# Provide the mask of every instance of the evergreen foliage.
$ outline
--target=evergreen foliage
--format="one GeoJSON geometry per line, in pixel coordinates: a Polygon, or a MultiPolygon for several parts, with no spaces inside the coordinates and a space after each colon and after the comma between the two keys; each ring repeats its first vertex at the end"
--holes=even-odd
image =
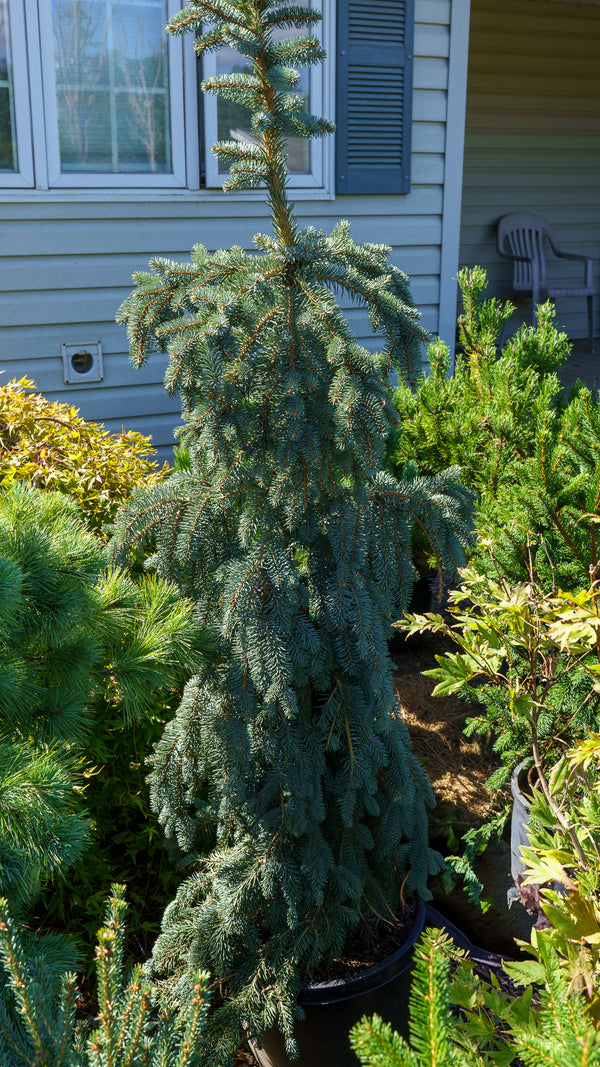
{"type": "Polygon", "coordinates": [[[23,932],[11,917],[6,899],[0,898],[0,961],[8,980],[0,1005],[0,1054],[3,1067],[194,1067],[199,1063],[201,1041],[207,1010],[205,991],[207,975],[196,974],[190,1001],[181,1012],[158,1015],[154,1005],[153,990],[140,965],[134,967],[126,983],[124,975],[124,922],[126,906],[122,887],[114,884],[105,917],[105,927],[99,931],[96,958],[99,1009],[97,1019],[85,1026],[76,1019],[78,997],[75,974],[63,970],[58,982],[51,980],[48,971],[29,950],[23,932]]]}
{"type": "Polygon", "coordinates": [[[427,893],[427,876],[440,865],[427,840],[427,808],[433,796],[395,707],[387,648],[391,617],[405,606],[412,588],[411,529],[416,523],[426,533],[440,567],[453,572],[463,558],[470,531],[470,495],[457,484],[455,471],[398,479],[383,470],[385,439],[397,421],[388,374],[417,378],[423,334],[404,273],[389,263],[385,246],[355,244],[344,222],[329,235],[299,226],[285,192],[285,137],[325,135],[329,124],[306,113],[293,65],[317,63],[324,53],[310,35],[275,44],[272,28],[304,29],[319,17],[309,9],[272,0],[196,0],[171,22],[171,32],[196,31],[199,55],[228,44],[239,51],[253,71],[209,80],[203,87],[251,107],[255,143],[220,143],[214,150],[231,165],[226,189],[243,190],[265,184],[274,233],[256,236],[256,254],[238,248],[212,253],[197,245],[187,265],[155,259],[119,312],[127,324],[133,358],[141,364],[157,346],[169,349],[166,387],[181,396],[184,424],[180,435],[190,463],[152,491],[138,492],[120,514],[112,547],[115,560],[125,563],[133,546],[156,542],[153,565],[197,602],[198,617],[217,641],[217,664],[192,680],[152,759],[151,796],[162,823],[196,867],[167,910],[153,960],[168,995],[185,1003],[195,967],[211,970],[219,990],[207,1053],[225,1061],[234,1052],[244,1021],[256,1036],[278,1024],[293,1052],[292,1030],[298,984],[340,953],[347,935],[361,924],[377,927],[402,910],[403,893],[427,893]],[[357,344],[333,298],[339,291],[361,304],[384,335],[384,350],[375,354],[357,344]],[[198,863],[198,844],[209,835],[215,846],[209,857],[198,863]]]}
{"type": "Polygon", "coordinates": [[[462,480],[478,494],[478,515],[486,511],[504,486],[513,487],[520,479],[522,464],[535,453],[540,423],[555,415],[562,388],[555,372],[569,355],[567,335],[558,333],[553,325],[554,309],[550,302],[538,309],[537,327],[523,327],[499,350],[499,340],[504,326],[515,309],[508,303],[483,299],[488,278],[481,267],[460,270],[458,277],[464,307],[458,321],[460,347],[451,376],[448,348],[438,339],[428,349],[429,374],[420,381],[415,392],[401,382],[393,396],[402,421],[388,443],[388,464],[396,474],[406,462],[415,462],[422,473],[436,473],[454,464],[461,468],[462,480]]]}
{"type": "MultiPolygon", "coordinates": [[[[106,895],[112,882],[126,883],[135,940],[128,945],[148,954],[157,932],[164,907],[175,891],[178,879],[168,859],[158,822],[149,809],[144,761],[179,701],[186,674],[181,667],[175,694],[162,685],[140,719],[131,722],[125,718],[117,692],[101,687],[87,695],[88,714],[95,724],[85,743],[86,763],[77,770],[80,789],[85,791],[86,808],[93,827],[94,847],[69,866],[68,882],[56,875],[43,882],[32,920],[39,926],[68,930],[75,937],[91,943],[102,920],[106,895]]],[[[157,470],[149,438],[133,432],[109,434],[100,425],[84,421],[71,405],[52,403],[35,391],[32,381],[23,379],[0,386],[0,488],[23,482],[47,491],[65,491],[77,500],[87,527],[102,541],[120,503],[127,499],[135,485],[153,485],[162,479],[167,469],[157,470]]],[[[136,571],[141,571],[141,560],[134,560],[136,571]]]]}
{"type": "Polygon", "coordinates": [[[600,517],[600,404],[588,389],[581,388],[557,417],[550,413],[538,423],[535,452],[522,467],[518,485],[504,487],[494,507],[480,517],[479,524],[484,549],[478,556],[477,565],[493,573],[504,576],[511,582],[525,580],[529,569],[533,571],[536,580],[546,589],[581,587],[598,574],[600,559],[598,524],[600,517]]]}
{"type": "MultiPolygon", "coordinates": [[[[183,601],[175,588],[152,576],[138,585],[125,575],[106,570],[104,550],[97,537],[85,529],[77,503],[60,493],[47,493],[19,484],[0,492],[0,797],[0,893],[8,899],[11,912],[17,917],[33,905],[45,881],[64,876],[90,845],[90,820],[81,799],[87,740],[95,727],[93,701],[101,694],[118,704],[123,717],[139,721],[161,693],[169,693],[187,669],[194,669],[200,661],[197,631],[189,604],[183,601]]],[[[31,951],[50,976],[74,965],[76,954],[62,937],[30,935],[31,951]]]]}
{"type": "Polygon", "coordinates": [[[555,372],[569,355],[568,339],[553,326],[554,310],[550,303],[539,308],[537,327],[523,327],[498,350],[498,339],[514,308],[495,300],[484,300],[486,273],[477,267],[459,272],[464,309],[459,319],[460,349],[454,375],[449,377],[449,351],[438,340],[428,350],[431,373],[420,381],[415,393],[402,382],[393,395],[402,421],[388,442],[388,469],[397,474],[415,465],[422,474],[437,473],[451,464],[459,465],[463,482],[477,493],[476,524],[479,539],[470,561],[480,570],[515,583],[529,580],[530,571],[545,590],[583,587],[598,564],[598,522],[600,515],[600,405],[582,385],[566,400],[555,372]]]}
{"type": "Polygon", "coordinates": [[[351,1030],[350,1042],[363,1067],[532,1067],[597,1067],[600,1063],[600,1034],[587,1011],[585,997],[570,992],[559,967],[556,953],[543,935],[534,940],[536,960],[512,965],[506,964],[505,968],[526,990],[513,999],[502,993],[494,976],[491,985],[481,982],[470,964],[448,941],[448,937],[438,930],[429,930],[422,936],[415,953],[415,966],[410,998],[410,1044],[377,1017],[364,1019],[351,1030]],[[450,960],[458,961],[458,969],[450,978],[450,960]],[[537,996],[533,1001],[533,980],[538,983],[537,996]]]}

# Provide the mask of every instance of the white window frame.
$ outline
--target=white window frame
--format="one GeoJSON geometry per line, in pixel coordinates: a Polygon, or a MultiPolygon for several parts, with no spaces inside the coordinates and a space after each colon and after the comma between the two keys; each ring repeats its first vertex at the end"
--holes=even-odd
{"type": "MultiPolygon", "coordinates": [[[[204,115],[206,184],[207,188],[220,188],[228,175],[219,170],[219,161],[210,148],[218,140],[217,121],[218,97],[211,93],[204,96],[204,115]]],[[[315,189],[324,187],[324,151],[323,138],[313,138],[310,147],[310,171],[303,173],[290,173],[288,177],[288,187],[296,189],[315,189]]],[[[329,49],[327,63],[308,68],[309,82],[309,108],[312,114],[323,115],[326,84],[326,65],[329,66],[329,49]]],[[[213,78],[217,73],[217,57],[215,53],[210,53],[203,58],[203,78],[213,78]]],[[[323,44],[323,20],[309,30],[323,44]]],[[[323,0],[312,0],[311,5],[315,10],[323,12],[324,4],[323,0]]]]}
{"type": "MultiPolygon", "coordinates": [[[[191,36],[168,38],[172,172],[156,174],[133,172],[61,172],[60,167],[55,73],[52,48],[41,47],[42,41],[52,41],[52,20],[50,0],[8,0],[10,45],[11,51],[18,172],[0,171],[0,195],[21,189],[39,192],[55,191],[115,195],[169,195],[178,190],[213,199],[219,192],[226,176],[218,171],[218,162],[210,148],[216,139],[216,97],[212,94],[201,95],[198,91],[198,65],[191,36]],[[198,133],[198,106],[204,106],[204,146],[200,145],[198,133]],[[204,152],[206,164],[206,188],[200,188],[200,152],[204,152]]],[[[327,62],[309,69],[311,111],[333,121],[335,112],[335,0],[317,0],[326,17],[313,29],[327,50],[327,62]]],[[[289,184],[297,196],[333,198],[334,138],[314,138],[311,144],[311,173],[289,175],[289,184]]],[[[213,54],[204,59],[204,76],[210,76],[217,66],[213,54]]],[[[261,199],[263,194],[259,190],[233,194],[238,199],[261,199]]],[[[168,0],[169,17],[181,10],[184,0],[168,0]]]]}
{"type": "Polygon", "coordinates": [[[15,127],[13,133],[16,149],[17,171],[0,171],[0,187],[17,188],[34,188],[34,169],[30,101],[30,90],[29,79],[20,77],[20,72],[27,69],[27,57],[28,53],[26,31],[24,5],[23,0],[9,0],[8,23],[8,38],[11,61],[10,68],[13,86],[13,100],[15,127]]]}
{"type": "MultiPolygon", "coordinates": [[[[183,114],[184,97],[182,51],[177,41],[170,36],[167,43],[168,51],[169,75],[171,158],[171,171],[166,173],[128,172],[113,173],[102,171],[75,171],[61,172],[59,144],[58,113],[53,49],[49,48],[42,50],[42,62],[43,104],[40,108],[45,113],[39,116],[46,128],[48,181],[48,188],[111,188],[132,186],[138,188],[169,187],[185,187],[186,178],[184,133],[179,117],[183,114]]],[[[40,40],[53,41],[52,13],[50,0],[43,0],[37,6],[39,17],[40,40]]],[[[177,0],[168,0],[167,7],[169,18],[181,8],[177,0]]]]}

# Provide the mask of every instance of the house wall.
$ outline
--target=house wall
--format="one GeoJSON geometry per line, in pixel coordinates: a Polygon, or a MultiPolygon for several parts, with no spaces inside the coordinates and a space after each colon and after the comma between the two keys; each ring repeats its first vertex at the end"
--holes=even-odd
{"type": "MultiPolygon", "coordinates": [[[[512,211],[528,211],[545,217],[551,224],[559,246],[594,257],[596,290],[598,286],[600,247],[600,10],[597,4],[544,0],[503,0],[500,19],[497,0],[472,0],[468,78],[460,259],[461,265],[481,264],[487,269],[491,295],[518,300],[518,321],[531,320],[531,302],[525,295],[511,293],[512,265],[496,254],[496,220],[512,211]]],[[[557,301],[557,320],[573,339],[587,337],[586,299],[564,298],[557,301]]],[[[583,266],[553,260],[550,274],[556,284],[583,284],[583,266]]],[[[600,300],[596,308],[596,336],[600,326],[600,300]]]]}
{"type": "MultiPolygon", "coordinates": [[[[178,403],[167,396],[162,386],[166,358],[157,355],[139,372],[129,364],[125,331],[114,323],[115,312],[130,289],[132,272],[146,267],[151,254],[185,260],[193,243],[201,242],[210,249],[239,244],[251,249],[253,233],[266,229],[265,212],[260,202],[218,193],[151,195],[53,193],[6,193],[0,199],[0,380],[29,375],[46,396],[75,404],[85,418],[101,420],[111,431],[124,427],[151,434],[162,456],[167,458],[172,442],[172,429],[178,422],[178,403]],[[104,381],[97,383],[64,385],[60,344],[98,341],[102,342],[104,381]]],[[[354,239],[392,244],[392,260],[410,275],[414,300],[428,329],[438,330],[451,0],[416,0],[412,190],[407,196],[365,196],[298,202],[299,219],[329,231],[339,218],[350,218],[354,239]]],[[[374,345],[366,315],[350,306],[347,314],[360,339],[374,345]]]]}

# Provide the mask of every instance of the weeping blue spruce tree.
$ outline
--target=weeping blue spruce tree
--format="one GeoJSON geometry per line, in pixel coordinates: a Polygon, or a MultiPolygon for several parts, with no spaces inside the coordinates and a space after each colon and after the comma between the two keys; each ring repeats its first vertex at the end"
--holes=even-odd
{"type": "Polygon", "coordinates": [[[286,194],[286,138],[322,136],[332,131],[329,123],[306,113],[294,66],[318,63],[325,53],[310,34],[277,41],[275,31],[309,28],[320,17],[309,8],[273,0],[194,0],[168,27],[173,34],[195,29],[199,55],[228,45],[244,56],[251,71],[211,78],[202,87],[251,108],[254,141],[218,143],[213,151],[231,168],[225,188],[232,191],[264,186],[272,217],[272,234],[257,236],[255,254],[238,247],[212,253],[197,245],[186,265],[155,259],[119,312],[128,326],[133,359],[141,364],[155,347],[168,348],[167,388],[181,395],[184,425],[180,434],[191,463],[163,485],[138,494],[121,514],[112,544],[116,558],[125,561],[133,545],[155,543],[154,565],[197,602],[198,619],[215,635],[216,663],[188,683],[183,701],[152,756],[151,796],[167,833],[187,856],[191,870],[166,913],[151,965],[169,997],[185,1003],[199,966],[212,972],[214,987],[207,1056],[225,1061],[236,1047],[244,1021],[256,1036],[277,1024],[291,1042],[298,985],[341,954],[347,938],[361,927],[374,935],[400,915],[411,894],[423,893],[439,859],[428,846],[427,811],[433,796],[396,709],[386,640],[412,589],[411,531],[415,523],[426,531],[439,564],[450,571],[461,559],[469,528],[469,499],[451,471],[432,478],[397,479],[382,470],[386,437],[397,422],[390,391],[390,372],[413,379],[419,372],[423,330],[411,301],[406,275],[389,263],[385,246],[355,244],[344,222],[329,235],[299,225],[286,194]],[[364,306],[385,341],[377,355],[358,345],[333,297],[337,291],[364,306]]]}

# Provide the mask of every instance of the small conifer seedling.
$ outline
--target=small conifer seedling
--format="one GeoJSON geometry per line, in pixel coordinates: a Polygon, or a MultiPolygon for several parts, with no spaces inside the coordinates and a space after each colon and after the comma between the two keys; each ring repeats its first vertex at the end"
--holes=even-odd
{"type": "Polygon", "coordinates": [[[133,358],[141,363],[157,345],[169,349],[167,388],[181,394],[184,424],[181,435],[191,463],[160,486],[138,493],[121,512],[112,544],[115,559],[126,560],[133,544],[156,543],[155,565],[197,602],[198,618],[216,637],[217,663],[188,684],[182,703],[152,758],[151,790],[162,824],[196,866],[170,905],[153,956],[154,973],[164,980],[169,995],[185,1003],[196,968],[210,970],[216,984],[205,1055],[224,1061],[234,1052],[244,1023],[255,1036],[278,1025],[294,1053],[293,1026],[298,985],[341,954],[347,938],[362,925],[375,933],[402,913],[404,899],[427,892],[427,879],[439,861],[428,845],[427,810],[433,796],[395,705],[387,643],[394,613],[403,609],[412,590],[411,529],[416,522],[426,530],[440,565],[453,571],[469,535],[469,495],[456,483],[456,472],[402,481],[383,471],[385,440],[396,419],[389,374],[417,375],[424,332],[410,298],[407,276],[389,262],[387,247],[355,244],[344,222],[329,235],[299,225],[286,194],[286,138],[326,135],[330,124],[306,113],[294,66],[320,62],[324,53],[313,35],[281,40],[275,31],[311,29],[319,17],[310,7],[267,0],[197,0],[172,20],[170,32],[196,31],[199,55],[226,45],[239,51],[251,71],[212,78],[203,87],[251,108],[253,141],[219,143],[214,150],[230,166],[229,191],[264,187],[272,218],[272,234],[255,237],[257,252],[193,250],[190,264],[155,259],[119,312],[127,324],[133,358]],[[366,308],[385,340],[376,354],[357,344],[333,296],[338,291],[366,308]],[[199,855],[198,842],[208,830],[215,847],[205,859],[199,855]]]}

